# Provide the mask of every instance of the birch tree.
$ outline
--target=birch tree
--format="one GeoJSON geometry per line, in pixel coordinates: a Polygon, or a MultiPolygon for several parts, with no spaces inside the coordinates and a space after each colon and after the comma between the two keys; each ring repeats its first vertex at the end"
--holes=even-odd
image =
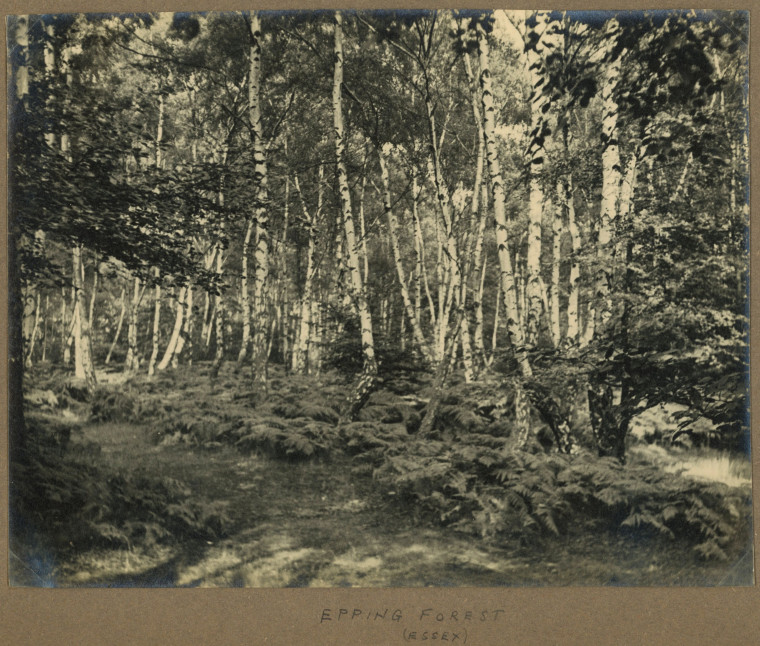
{"type": "Polygon", "coordinates": [[[249,68],[249,113],[253,143],[254,163],[254,179],[257,185],[254,209],[255,235],[256,243],[255,262],[252,353],[252,369],[254,385],[260,388],[266,387],[267,377],[267,284],[269,272],[269,232],[267,211],[269,203],[267,183],[267,166],[261,109],[261,69],[262,37],[260,19],[258,12],[252,12],[249,17],[249,30],[251,37],[249,68]]]}
{"type": "Polygon", "coordinates": [[[360,270],[360,248],[357,244],[351,205],[351,197],[345,158],[345,130],[343,118],[342,91],[344,59],[343,42],[343,19],[340,11],[334,14],[334,65],[332,103],[333,111],[333,125],[338,187],[344,233],[346,242],[346,253],[352,296],[360,319],[363,360],[363,369],[362,374],[349,399],[346,415],[349,419],[355,418],[374,388],[377,375],[372,319],[360,270]]]}

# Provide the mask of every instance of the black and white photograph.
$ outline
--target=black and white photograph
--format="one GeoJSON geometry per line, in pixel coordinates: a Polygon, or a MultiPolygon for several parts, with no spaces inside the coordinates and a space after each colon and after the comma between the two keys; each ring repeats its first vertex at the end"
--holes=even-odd
{"type": "Polygon", "coordinates": [[[15,587],[377,588],[571,586],[750,586],[754,584],[749,389],[749,11],[445,10],[441,9],[38,14],[7,17],[8,201],[9,579],[15,587]]]}

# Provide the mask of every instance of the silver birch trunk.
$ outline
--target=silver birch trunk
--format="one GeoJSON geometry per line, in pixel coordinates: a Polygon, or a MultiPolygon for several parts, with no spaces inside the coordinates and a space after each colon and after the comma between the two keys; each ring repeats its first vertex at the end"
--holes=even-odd
{"type": "Polygon", "coordinates": [[[548,107],[549,99],[543,91],[547,79],[542,54],[544,45],[542,39],[547,26],[548,16],[545,12],[537,12],[535,27],[531,30],[535,37],[535,45],[526,48],[526,55],[528,78],[531,88],[530,101],[531,109],[530,140],[528,152],[529,170],[528,246],[526,260],[526,286],[527,308],[526,342],[530,346],[535,346],[538,340],[542,317],[544,310],[542,305],[541,288],[542,223],[544,199],[542,180],[545,164],[546,151],[544,146],[545,126],[545,114],[548,107]]]}
{"type": "MultiPolygon", "coordinates": [[[[224,332],[225,324],[225,309],[223,295],[221,291],[215,295],[214,304],[214,312],[213,316],[215,327],[209,326],[208,335],[214,329],[216,336],[216,347],[215,354],[210,373],[213,380],[217,377],[223,363],[225,350],[225,336],[224,332]]],[[[221,249],[218,249],[215,258],[216,265],[215,269],[217,276],[221,276],[223,272],[223,261],[221,249]]],[[[221,202],[223,203],[222,193],[220,193],[221,202]]]]}
{"type": "Polygon", "coordinates": [[[159,351],[160,331],[161,295],[160,273],[158,268],[154,268],[154,275],[156,282],[154,289],[154,297],[153,302],[154,308],[152,328],[152,349],[148,366],[148,375],[153,376],[159,351]]]}
{"type": "MultiPolygon", "coordinates": [[[[469,54],[465,53],[463,59],[470,92],[473,114],[478,134],[478,147],[475,178],[471,203],[471,214],[473,221],[477,221],[477,227],[472,252],[472,260],[471,267],[474,273],[478,278],[478,289],[474,290],[473,307],[475,314],[475,327],[472,339],[478,361],[485,365],[486,359],[483,337],[483,315],[482,306],[484,275],[483,251],[487,211],[487,191],[483,175],[483,170],[485,154],[485,142],[478,87],[473,71],[469,54]],[[482,200],[478,199],[482,192],[482,200]]],[[[467,329],[463,331],[463,341],[469,338],[469,326],[465,323],[467,329]]],[[[463,292],[463,300],[466,300],[466,288],[463,292]]],[[[465,346],[463,342],[463,354],[465,354],[465,346]]],[[[468,283],[464,279],[463,286],[468,283]]]]}
{"type": "Polygon", "coordinates": [[[360,194],[359,195],[359,209],[358,207],[361,240],[362,256],[362,278],[365,285],[367,284],[369,273],[369,264],[367,242],[367,235],[365,218],[364,205],[366,186],[366,176],[363,169],[362,173],[360,194]]]}
{"type": "Polygon", "coordinates": [[[251,321],[249,286],[248,287],[249,277],[248,257],[254,224],[252,218],[247,218],[246,223],[246,228],[242,246],[240,298],[241,302],[242,332],[241,344],[236,364],[241,365],[244,361],[246,357],[250,343],[251,321]]]}
{"type": "MultiPolygon", "coordinates": [[[[63,363],[67,365],[71,362],[71,350],[73,346],[74,336],[74,314],[76,310],[76,292],[72,282],[71,297],[71,304],[72,316],[68,327],[64,337],[63,352],[63,363]]],[[[64,298],[64,302],[61,308],[65,308],[65,296],[62,289],[62,298],[64,298]]]]}
{"type": "Polygon", "coordinates": [[[163,356],[157,366],[157,370],[162,371],[168,367],[174,355],[180,336],[182,330],[186,295],[187,287],[181,287],[175,303],[175,320],[170,339],[163,356]]]}
{"type": "Polygon", "coordinates": [[[33,323],[25,359],[25,367],[31,368],[33,363],[33,356],[36,339],[39,330],[40,312],[41,296],[39,290],[35,290],[35,302],[33,323]]]}
{"type": "Polygon", "coordinates": [[[140,278],[136,276],[134,279],[134,284],[133,293],[128,312],[128,346],[124,370],[128,373],[135,373],[139,368],[140,360],[137,342],[138,328],[137,329],[139,305],[142,297],[141,284],[140,278]]]}
{"type": "Polygon", "coordinates": [[[202,316],[201,339],[207,348],[210,342],[209,337],[209,330],[211,329],[213,316],[213,309],[211,305],[211,296],[209,292],[205,292],[204,308],[203,311],[202,316]]]}
{"type": "Polygon", "coordinates": [[[261,90],[261,51],[262,35],[258,12],[251,12],[250,19],[251,46],[250,51],[248,88],[249,112],[253,141],[254,163],[254,177],[257,184],[257,193],[254,214],[256,241],[255,257],[256,265],[254,281],[253,332],[252,345],[252,372],[254,387],[266,388],[268,351],[267,344],[267,295],[266,290],[269,272],[268,200],[266,151],[264,145],[260,98],[261,90]]]}
{"type": "Polygon", "coordinates": [[[41,362],[46,362],[46,356],[48,337],[49,308],[49,296],[50,295],[46,294],[45,299],[44,314],[42,343],[41,362]]]}
{"type": "Polygon", "coordinates": [[[312,334],[313,291],[312,287],[314,275],[314,255],[316,243],[316,219],[319,215],[322,205],[322,187],[323,167],[320,166],[319,174],[318,201],[316,213],[310,213],[303,197],[298,176],[294,176],[294,186],[302,204],[303,213],[309,229],[309,234],[306,257],[306,275],[299,305],[300,312],[295,344],[292,357],[292,370],[299,374],[307,374],[309,370],[309,352],[312,334]]]}
{"type": "Polygon", "coordinates": [[[332,101],[333,107],[333,118],[337,175],[346,244],[347,263],[356,305],[360,319],[362,348],[364,362],[362,375],[349,401],[346,416],[353,420],[365,403],[375,385],[377,371],[371,315],[360,271],[360,262],[352,215],[350,191],[345,160],[345,136],[342,107],[343,53],[342,16],[340,12],[336,12],[334,30],[334,71],[332,101]]]}
{"type": "Polygon", "coordinates": [[[572,251],[569,278],[569,289],[567,315],[567,337],[573,344],[578,344],[580,339],[579,298],[580,274],[580,266],[578,260],[578,256],[581,246],[581,237],[576,218],[573,191],[573,182],[572,175],[567,175],[563,186],[564,194],[564,202],[567,209],[568,231],[570,235],[572,251]]]}
{"type": "Polygon", "coordinates": [[[496,350],[498,346],[498,334],[500,321],[501,299],[502,290],[500,285],[496,292],[496,302],[494,308],[493,326],[491,344],[491,354],[488,362],[489,366],[493,362],[496,350]]]}
{"type": "Polygon", "coordinates": [[[476,352],[480,355],[480,359],[484,366],[488,365],[488,358],[486,352],[484,338],[484,322],[483,305],[485,281],[487,266],[487,259],[484,254],[481,261],[477,264],[479,276],[478,283],[478,289],[476,290],[473,303],[475,312],[475,329],[473,333],[473,339],[476,352]]]}
{"type": "MultiPolygon", "coordinates": [[[[495,137],[495,111],[493,99],[487,38],[482,26],[478,24],[477,31],[480,66],[480,82],[485,142],[493,201],[496,237],[500,267],[500,288],[506,308],[507,320],[507,333],[517,361],[522,379],[532,378],[532,369],[525,350],[525,338],[518,319],[514,277],[507,233],[507,225],[504,204],[504,189],[495,137]]],[[[529,409],[524,391],[518,384],[515,388],[515,424],[519,447],[523,446],[530,431],[529,409]]]]}
{"type": "MultiPolygon", "coordinates": [[[[599,267],[596,283],[596,293],[594,333],[598,332],[607,325],[611,316],[611,304],[608,299],[613,272],[614,252],[612,239],[618,216],[618,202],[621,185],[621,176],[618,123],[619,110],[616,96],[621,67],[621,58],[618,56],[607,63],[604,73],[602,91],[602,188],[599,227],[598,232],[598,253],[599,267]]],[[[619,26],[615,20],[609,22],[610,48],[614,44],[619,26]]]]}
{"type": "Polygon", "coordinates": [[[418,280],[422,282],[427,300],[430,316],[430,324],[435,329],[437,320],[435,306],[433,301],[429,283],[426,261],[424,240],[418,210],[418,206],[421,189],[418,183],[415,175],[412,180],[412,196],[413,200],[412,211],[412,216],[414,228],[415,244],[415,250],[417,254],[418,280]]]}
{"type": "Polygon", "coordinates": [[[552,341],[555,348],[559,347],[562,340],[561,333],[560,308],[560,274],[562,239],[564,232],[564,213],[566,209],[563,198],[564,192],[564,184],[561,180],[557,185],[558,203],[552,212],[552,265],[550,290],[548,296],[549,302],[550,326],[552,341]]]}
{"type": "Polygon", "coordinates": [[[75,376],[85,381],[86,386],[90,391],[96,384],[96,378],[92,358],[91,335],[89,323],[89,319],[83,315],[85,304],[83,278],[82,280],[83,264],[81,255],[82,247],[75,243],[72,255],[73,265],[74,287],[76,295],[76,304],[77,316],[74,330],[75,376]]]}
{"type": "Polygon", "coordinates": [[[105,360],[105,365],[109,365],[112,354],[117,344],[122,328],[127,306],[126,303],[126,286],[122,286],[120,297],[120,311],[116,331],[105,360]]]}
{"type": "Polygon", "coordinates": [[[66,303],[65,287],[62,286],[60,291],[61,307],[60,317],[61,321],[60,334],[61,332],[61,361],[65,364],[69,363],[66,355],[68,328],[66,318],[66,314],[67,310],[66,303]]]}
{"type": "Polygon", "coordinates": [[[184,321],[183,328],[172,359],[172,366],[176,367],[179,358],[186,346],[188,351],[187,356],[187,365],[192,366],[192,350],[193,346],[192,342],[193,330],[193,290],[192,285],[188,285],[186,296],[184,321]]]}

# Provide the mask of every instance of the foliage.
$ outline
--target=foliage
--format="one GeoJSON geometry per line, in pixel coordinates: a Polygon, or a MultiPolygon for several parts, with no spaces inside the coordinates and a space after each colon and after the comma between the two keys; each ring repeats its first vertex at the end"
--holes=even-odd
{"type": "MultiPolygon", "coordinates": [[[[345,159],[363,266],[347,268],[345,240],[335,216],[342,198],[334,187],[330,97],[332,14],[262,12],[261,87],[251,87],[249,13],[29,16],[29,34],[11,45],[9,157],[14,383],[20,396],[21,365],[54,350],[59,364],[26,373],[32,461],[14,466],[20,515],[62,537],[127,546],[136,539],[155,544],[175,534],[218,535],[225,525],[223,510],[205,507],[178,483],[121,477],[104,480],[79,441],[77,456],[69,449],[76,426],[54,418],[63,410],[94,422],[148,425],[156,444],[182,443],[209,450],[227,446],[284,460],[320,459],[344,451],[376,476],[378,484],[437,521],[492,540],[564,534],[580,525],[688,540],[704,558],[722,558],[745,521],[745,492],[671,476],[635,458],[623,468],[631,419],[659,405],[679,405],[673,441],[691,432],[700,417],[710,421],[712,446],[746,451],[749,434],[747,276],[747,18],[746,12],[526,13],[524,17],[488,12],[346,12],[342,98],[346,124],[345,159]],[[67,377],[67,353],[78,316],[92,318],[92,347],[96,356],[113,342],[114,357],[124,356],[124,333],[116,330],[117,294],[135,309],[126,317],[139,355],[152,340],[150,297],[141,299],[140,285],[176,305],[182,285],[197,290],[182,333],[184,366],[93,390],[67,377]],[[492,77],[496,147],[487,154],[504,168],[507,249],[496,246],[487,189],[476,209],[483,151],[477,89],[479,72],[492,77]],[[379,369],[374,391],[350,424],[339,420],[347,383],[362,371],[365,352],[349,270],[358,270],[367,292],[379,369]],[[523,326],[536,284],[545,282],[547,316],[535,347],[506,349],[497,291],[508,264],[512,264],[518,305],[509,325],[523,326]],[[248,322],[270,348],[270,382],[254,390],[215,363],[209,383],[194,378],[210,371],[199,357],[231,358],[248,322]],[[461,375],[464,352],[454,345],[451,376],[426,363],[417,343],[446,356],[458,307],[479,343],[473,374],[461,375]],[[248,261],[260,245],[271,251],[255,265],[269,278],[253,287],[260,316],[245,322],[248,261]],[[513,427],[521,392],[532,405],[529,444],[518,447],[513,427]],[[525,206],[539,183],[544,195],[537,253],[525,206]],[[559,423],[573,422],[577,454],[555,455],[559,423]],[[476,29],[486,36],[494,58],[486,71],[475,56],[476,29]],[[387,153],[387,206],[378,183],[378,152],[387,153]],[[610,178],[619,191],[612,214],[599,205],[610,178]],[[292,360],[303,329],[311,329],[306,362],[292,360]],[[402,234],[390,250],[386,220],[391,210],[402,234]],[[70,249],[82,245],[81,281],[74,279],[70,249]],[[251,124],[254,94],[260,99],[263,136],[251,124]],[[266,207],[266,227],[246,228],[257,208],[266,207]],[[429,410],[432,429],[419,438],[420,422],[429,410]],[[601,162],[607,151],[620,158],[611,169],[601,162]],[[578,289],[572,326],[570,292],[578,289]],[[257,201],[266,179],[267,204],[257,201]],[[508,44],[510,20],[518,39],[508,44]]],[[[162,314],[155,341],[164,344],[175,320],[162,314]]]]}
{"type": "Polygon", "coordinates": [[[384,487],[424,512],[427,517],[462,531],[497,541],[569,533],[581,525],[628,534],[658,535],[670,539],[685,539],[700,557],[726,559],[726,549],[738,538],[743,540],[749,508],[748,490],[729,490],[725,485],[700,483],[663,473],[655,465],[644,463],[624,467],[614,458],[597,458],[587,450],[572,456],[556,454],[534,454],[513,449],[507,439],[462,431],[454,442],[412,440],[385,450],[376,461],[375,476],[384,487]]]}

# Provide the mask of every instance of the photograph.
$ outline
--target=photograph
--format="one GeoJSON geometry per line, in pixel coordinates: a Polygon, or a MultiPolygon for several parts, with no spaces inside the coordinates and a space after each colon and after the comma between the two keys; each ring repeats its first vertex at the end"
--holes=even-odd
{"type": "MultiPolygon", "coordinates": [[[[329,588],[702,587],[754,585],[749,357],[750,169],[749,11],[663,10],[328,10],[17,14],[6,16],[7,80],[9,584],[19,588],[329,588]]],[[[320,627],[354,619],[400,622],[407,609],[325,605],[313,619],[320,627]]],[[[497,606],[439,610],[449,625],[475,613],[497,623],[506,611],[497,606]]],[[[436,624],[439,608],[421,608],[418,624],[436,624]]]]}

